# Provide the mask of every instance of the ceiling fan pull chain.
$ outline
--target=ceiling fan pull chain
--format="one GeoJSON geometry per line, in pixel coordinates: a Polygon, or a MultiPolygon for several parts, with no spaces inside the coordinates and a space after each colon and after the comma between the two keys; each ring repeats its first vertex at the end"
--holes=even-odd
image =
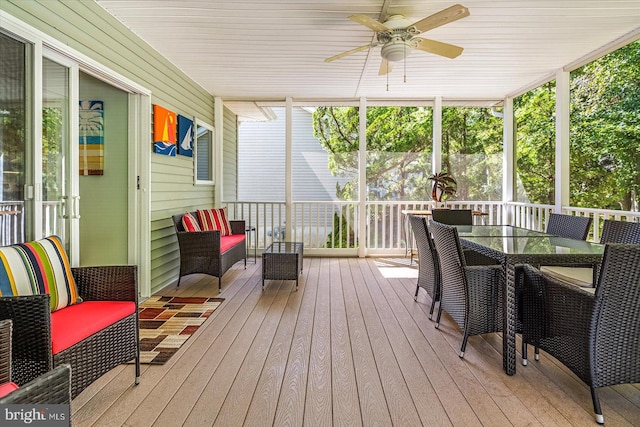
{"type": "Polygon", "coordinates": [[[386,90],[388,93],[389,89],[389,73],[388,69],[389,65],[389,63],[387,60],[386,66],[387,70],[386,77],[386,90]]]}
{"type": "Polygon", "coordinates": [[[406,51],[406,44],[404,44],[404,82],[405,84],[407,80],[406,77],[406,60],[407,56],[406,51]]]}

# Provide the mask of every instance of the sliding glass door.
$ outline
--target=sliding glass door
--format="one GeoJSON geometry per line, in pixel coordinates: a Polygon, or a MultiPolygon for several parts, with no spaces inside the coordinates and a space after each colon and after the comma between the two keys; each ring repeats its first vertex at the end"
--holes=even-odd
{"type": "Polygon", "coordinates": [[[78,114],[77,99],[77,66],[59,55],[6,33],[0,33],[0,131],[0,246],[22,242],[54,234],[60,236],[72,257],[77,246],[78,198],[78,177],[72,172],[78,170],[77,147],[71,142],[77,139],[78,114]]]}

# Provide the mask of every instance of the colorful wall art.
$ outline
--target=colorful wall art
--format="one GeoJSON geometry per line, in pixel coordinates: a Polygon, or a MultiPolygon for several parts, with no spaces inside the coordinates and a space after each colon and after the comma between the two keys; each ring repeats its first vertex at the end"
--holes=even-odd
{"type": "Polygon", "coordinates": [[[79,153],[80,157],[79,166],[79,175],[104,175],[104,118],[103,101],[94,101],[79,101],[79,142],[80,146],[79,153]]]}
{"type": "Polygon", "coordinates": [[[176,113],[168,110],[158,105],[154,105],[154,152],[160,154],[172,156],[176,156],[176,113]]]}
{"type": "Polygon", "coordinates": [[[178,115],[178,154],[190,157],[194,156],[193,155],[193,142],[194,138],[193,125],[193,120],[190,119],[181,115],[178,115]]]}

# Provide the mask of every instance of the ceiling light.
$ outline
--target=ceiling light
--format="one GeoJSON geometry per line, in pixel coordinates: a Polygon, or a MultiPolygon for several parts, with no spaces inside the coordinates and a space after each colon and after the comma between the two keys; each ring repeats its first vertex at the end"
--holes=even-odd
{"type": "Polygon", "coordinates": [[[381,50],[381,55],[385,60],[393,62],[397,62],[402,60],[406,58],[413,49],[412,45],[407,41],[399,40],[395,40],[384,45],[381,50]]]}

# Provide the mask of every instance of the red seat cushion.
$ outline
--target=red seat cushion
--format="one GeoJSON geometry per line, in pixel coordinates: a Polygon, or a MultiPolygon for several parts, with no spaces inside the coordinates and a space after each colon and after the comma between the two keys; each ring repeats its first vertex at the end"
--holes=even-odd
{"type": "Polygon", "coordinates": [[[220,247],[220,251],[222,254],[237,244],[241,242],[245,239],[245,234],[233,234],[227,236],[221,237],[220,247]]]}
{"type": "Polygon", "coordinates": [[[136,305],[134,302],[122,301],[86,301],[79,304],[66,307],[51,314],[52,353],[56,354],[74,345],[97,332],[130,315],[136,312],[136,305]]]}
{"type": "Polygon", "coordinates": [[[12,382],[8,382],[0,385],[0,397],[3,397],[14,391],[18,389],[18,385],[12,382]]]}

